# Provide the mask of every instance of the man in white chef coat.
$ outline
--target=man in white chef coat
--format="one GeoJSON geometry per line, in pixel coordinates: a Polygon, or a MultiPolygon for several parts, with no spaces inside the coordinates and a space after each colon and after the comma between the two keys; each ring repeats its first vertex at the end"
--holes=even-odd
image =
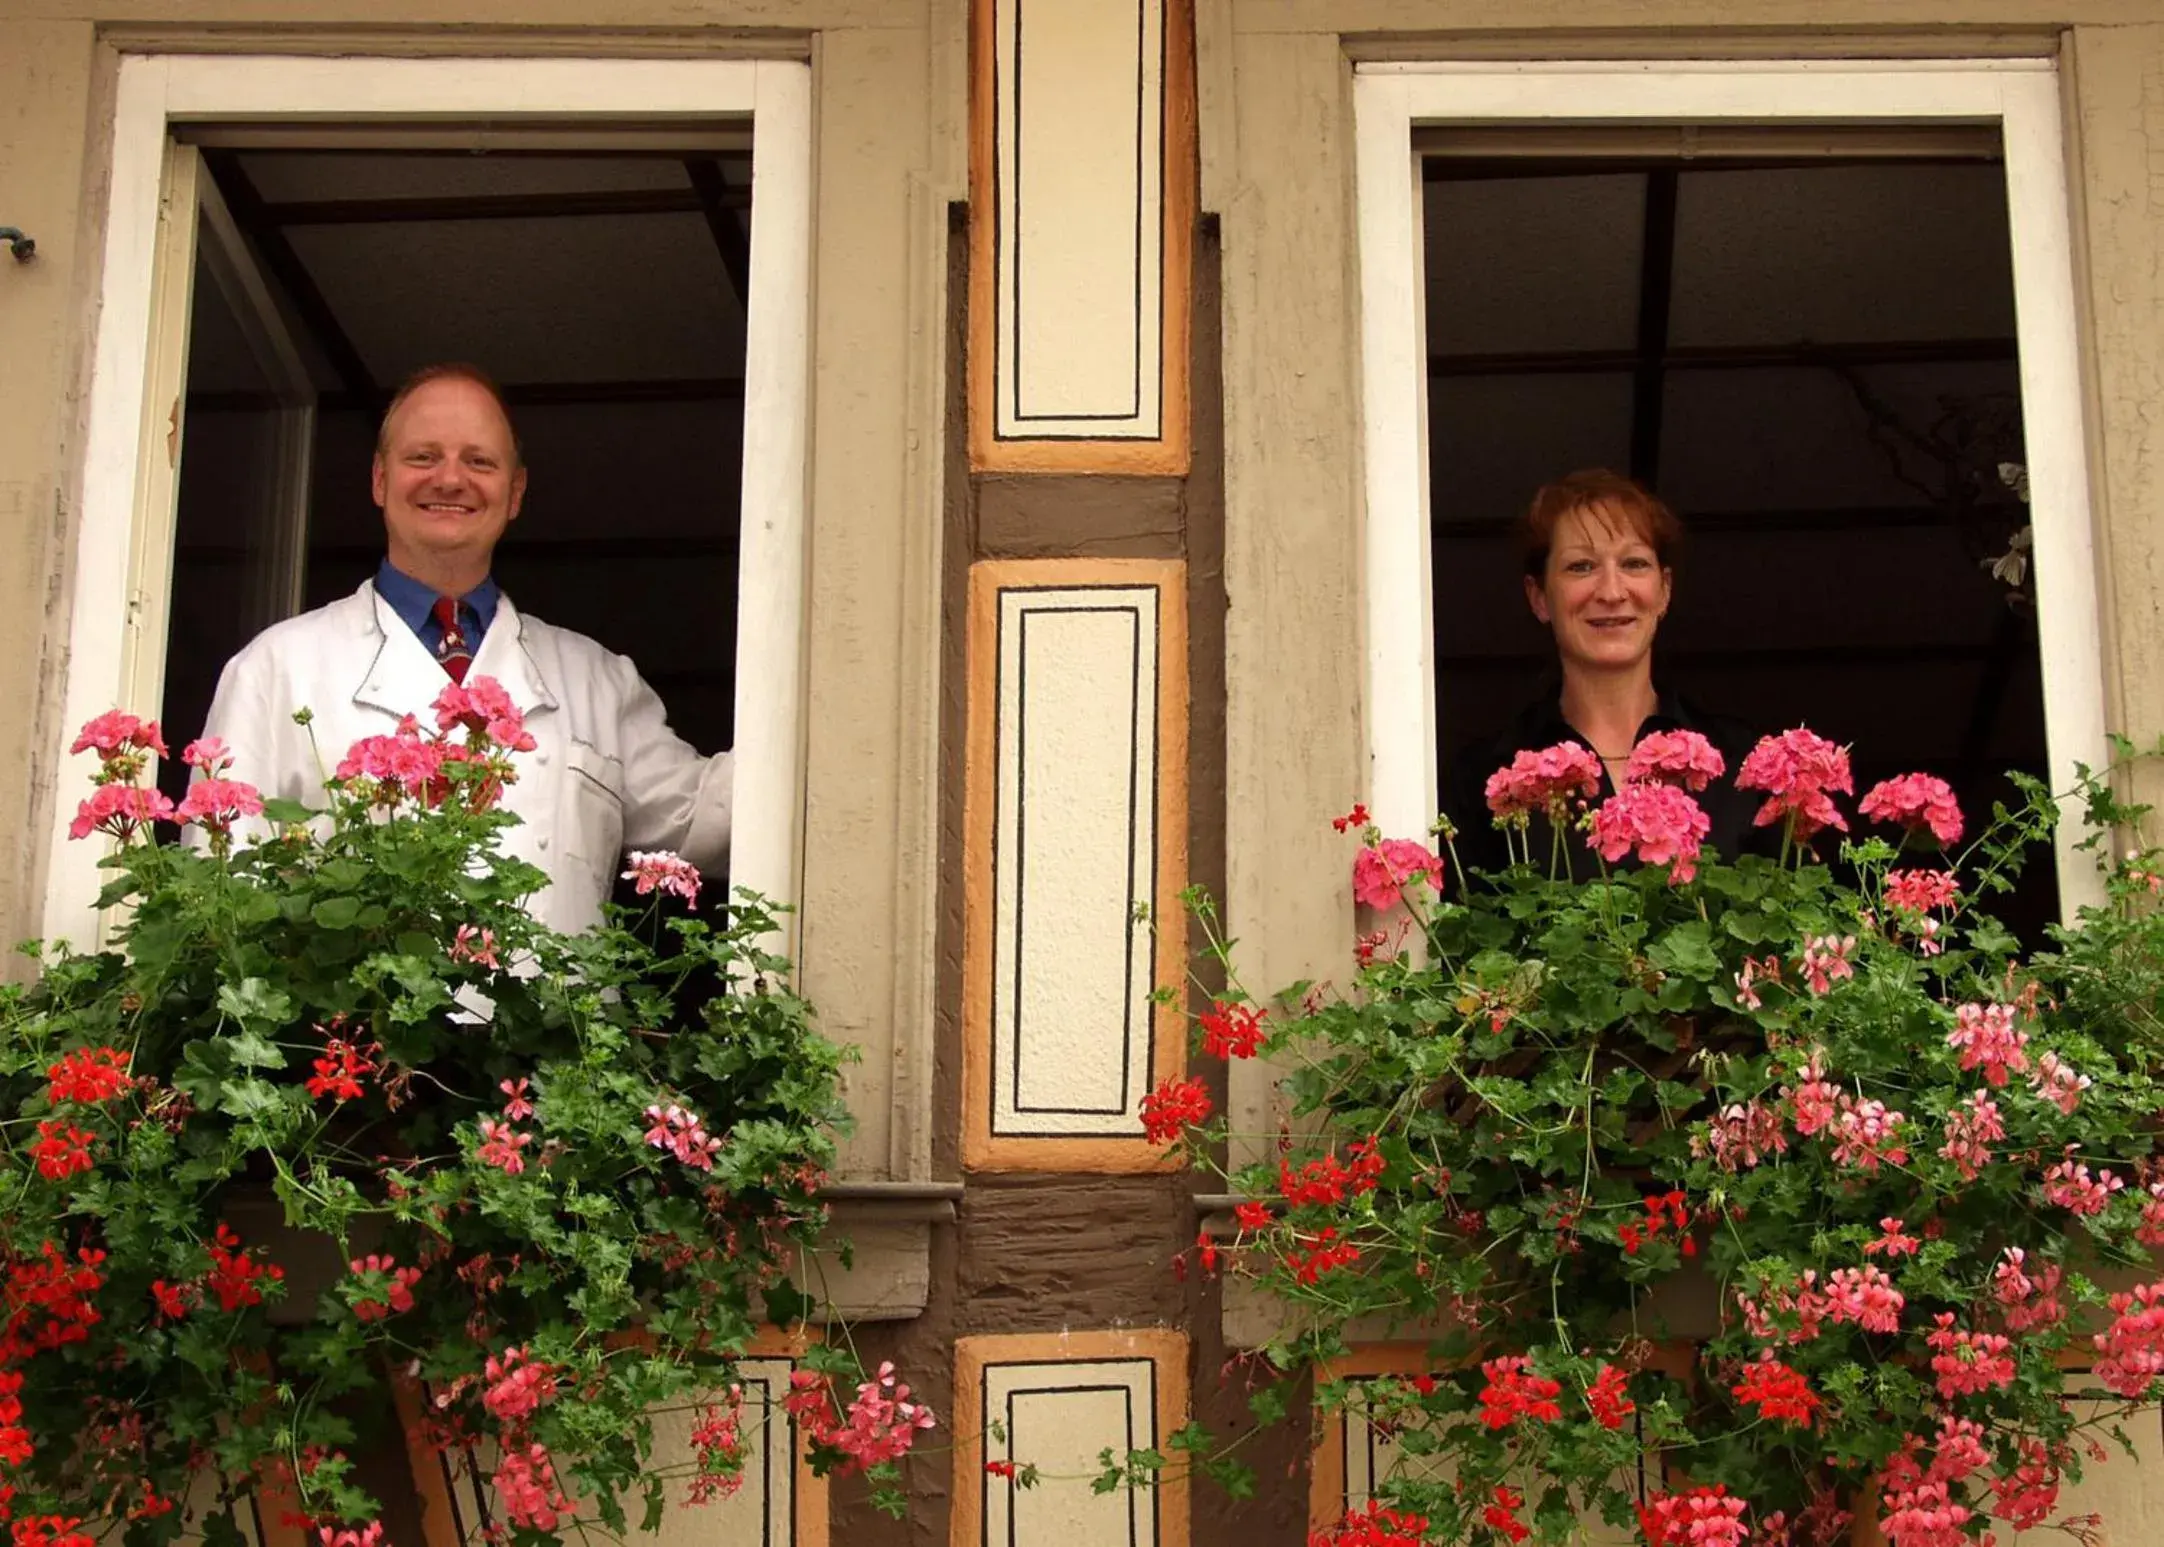
{"type": "Polygon", "coordinates": [[[501,396],[487,376],[469,365],[438,365],[410,377],[385,413],[372,468],[373,497],[384,513],[387,552],[378,572],[351,596],[266,629],[226,665],[204,730],[231,748],[234,776],[270,795],[321,806],[325,773],[358,737],[391,733],[408,714],[433,727],[432,703],[450,680],[494,677],[523,711],[537,750],[516,756],[519,774],[504,803],[523,820],[507,832],[504,848],[544,869],[551,881],[531,905],[541,923],[571,933],[597,922],[626,848],[675,850],[703,870],[721,870],[729,847],[731,754],[702,755],[670,730],[662,703],[628,659],[581,635],[521,614],[490,578],[494,549],[521,506],[528,476],[501,396]],[[293,722],[302,706],[313,712],[310,726],[293,722]]]}

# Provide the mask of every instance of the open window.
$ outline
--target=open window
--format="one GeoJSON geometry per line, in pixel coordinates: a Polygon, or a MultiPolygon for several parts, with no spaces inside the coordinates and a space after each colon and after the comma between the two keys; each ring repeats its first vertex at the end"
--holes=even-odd
{"type": "MultiPolygon", "coordinates": [[[[1655,664],[1664,686],[1769,731],[1804,722],[1856,747],[1858,786],[1913,768],[1944,774],[1980,819],[2017,768],[2067,788],[2075,763],[2103,760],[2102,680],[2054,82],[2047,68],[2023,65],[1905,70],[1758,65],[1364,69],[1358,86],[1368,428],[1369,720],[1378,817],[1393,831],[1419,831],[1434,811],[1438,763],[1502,728],[1552,670],[1552,646],[1524,609],[1508,527],[1537,485],[1580,467],[1604,465],[1642,478],[1680,509],[1689,532],[1655,664]]],[[[2034,866],[2010,917],[2036,924],[2095,892],[2067,833],[2055,867],[2034,866]]]]}
{"type": "MultiPolygon", "coordinates": [[[[115,703],[163,719],[173,739],[195,734],[224,661],[264,625],[354,590],[383,552],[367,469],[382,405],[403,376],[431,360],[470,359],[503,381],[532,474],[525,509],[497,554],[496,577],[522,607],[631,656],[664,699],[678,732],[704,751],[738,748],[731,880],[787,903],[799,894],[809,188],[809,69],[795,63],[131,58],[123,63],[67,691],[69,726],[115,703]]],[[[44,933],[87,938],[98,881],[90,845],[67,843],[63,810],[52,839],[44,933]]]]}

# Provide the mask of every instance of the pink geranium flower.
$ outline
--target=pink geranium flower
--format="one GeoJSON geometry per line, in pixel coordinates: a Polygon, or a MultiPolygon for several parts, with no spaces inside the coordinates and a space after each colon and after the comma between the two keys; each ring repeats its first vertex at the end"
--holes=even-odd
{"type": "Polygon", "coordinates": [[[1801,727],[1762,739],[1744,761],[1735,781],[1738,789],[1765,791],[1769,795],[1754,820],[1761,827],[1787,817],[1796,842],[1806,842],[1823,827],[1846,832],[1847,823],[1831,799],[1832,794],[1854,792],[1847,750],[1801,727]]]}
{"type": "Polygon", "coordinates": [[[193,822],[213,833],[222,835],[229,832],[233,822],[244,816],[260,815],[264,808],[260,793],[248,783],[216,777],[202,777],[190,786],[174,814],[181,823],[193,822]]]}
{"type": "Polygon", "coordinates": [[[2100,1382],[2115,1394],[2131,1399],[2143,1397],[2164,1373],[2164,1279],[2112,1296],[2107,1303],[2115,1318],[2107,1331],[2093,1335],[2092,1345],[2100,1356],[2093,1371],[2100,1382]]]}
{"type": "Polygon", "coordinates": [[[496,940],[492,929],[461,923],[447,952],[449,960],[469,962],[492,969],[500,969],[496,940]]]}
{"type": "Polygon", "coordinates": [[[204,737],[190,742],[183,751],[182,762],[209,775],[218,775],[232,763],[230,748],[220,737],[204,737]]]}
{"type": "Polygon", "coordinates": [[[723,1147],[722,1139],[707,1132],[699,1114],[674,1103],[649,1105],[645,1113],[651,1125],[645,1134],[646,1142],[652,1147],[672,1153],[679,1162],[693,1169],[712,1170],[714,1156],[723,1147]]]}
{"type": "Polygon", "coordinates": [[[1566,741],[1543,749],[1519,751],[1508,766],[1498,770],[1486,781],[1485,796],[1496,823],[1525,822],[1535,812],[1552,812],[1575,796],[1590,797],[1600,791],[1602,777],[1601,766],[1593,754],[1577,741],[1566,741]]]}
{"type": "Polygon", "coordinates": [[[484,735],[491,741],[508,751],[533,751],[537,745],[531,734],[524,729],[522,712],[496,678],[471,676],[464,684],[448,683],[434,702],[439,730],[447,731],[461,727],[484,735]]]}
{"type": "Polygon", "coordinates": [[[2079,1105],[2083,1093],[2093,1085],[2093,1078],[2079,1073],[2055,1053],[2046,1051],[2031,1076],[2032,1089],[2046,1100],[2059,1107],[2063,1114],[2071,1117],[2079,1105]]]}
{"type": "Polygon", "coordinates": [[[1443,882],[1443,869],[1440,857],[1415,841],[1402,839],[1383,839],[1377,844],[1363,848],[1354,860],[1353,891],[1357,902],[1378,910],[1386,910],[1398,904],[1404,888],[1422,878],[1440,895],[1443,882]]]}
{"type": "Polygon", "coordinates": [[[2004,1139],[2005,1131],[2000,1109],[1987,1092],[1977,1091],[1948,1111],[1945,1119],[1946,1141],[1938,1153],[1956,1166],[1964,1181],[1973,1181],[1991,1158],[1989,1144],[2004,1139]]]}
{"type": "Polygon", "coordinates": [[[370,780],[376,784],[375,798],[389,803],[402,796],[424,799],[440,776],[445,753],[441,744],[424,739],[417,724],[408,718],[393,735],[364,737],[352,744],[334,772],[338,781],[370,780]]]}
{"type": "Polygon", "coordinates": [[[1964,821],[1951,787],[1942,779],[1919,772],[1881,782],[1866,793],[1858,808],[1863,817],[1916,831],[1927,828],[1942,845],[1951,845],[1960,839],[1964,821]]]}
{"type": "Polygon", "coordinates": [[[1703,791],[1711,780],[1720,777],[1726,770],[1725,759],[1706,737],[1696,731],[1681,730],[1652,733],[1639,741],[1633,750],[1624,774],[1627,782],[1672,783],[1692,792],[1703,791]]]}
{"type": "Polygon", "coordinates": [[[521,1151],[532,1142],[532,1135],[515,1129],[508,1123],[484,1118],[478,1126],[482,1142],[477,1151],[477,1157],[485,1164],[492,1165],[513,1176],[521,1175],[527,1166],[521,1151]]]}
{"type": "Polygon", "coordinates": [[[103,759],[108,760],[147,751],[161,757],[170,756],[156,721],[146,721],[118,709],[100,714],[85,724],[69,749],[72,754],[94,749],[103,759]]]}
{"type": "Polygon", "coordinates": [[[673,893],[689,904],[696,906],[700,877],[698,869],[674,853],[663,851],[634,851],[628,857],[629,868],[621,878],[636,881],[635,892],[642,896],[658,891],[673,893]]]}
{"type": "Polygon", "coordinates": [[[1952,872],[1933,870],[1905,869],[1890,872],[1885,879],[1883,893],[1887,905],[1898,911],[1916,915],[1921,915],[1952,905],[1959,893],[1952,872]]]}
{"type": "Polygon", "coordinates": [[[1957,1027],[1946,1036],[1948,1046],[1960,1052],[1960,1067],[1964,1072],[1981,1068],[1986,1082],[1996,1088],[2004,1088],[2010,1073],[2027,1073],[2029,1064],[2024,1050],[2029,1037],[2014,1024],[2015,1010],[2012,1005],[1967,1003],[1956,1008],[1957,1027]]]}
{"type": "Polygon", "coordinates": [[[493,1481],[507,1519],[512,1526],[553,1533],[573,1506],[561,1488],[546,1448],[537,1442],[520,1449],[508,1449],[499,1462],[493,1481]]]}
{"type": "Polygon", "coordinates": [[[1664,784],[1631,784],[1595,810],[1587,843],[1611,864],[1633,853],[1641,864],[1670,866],[1671,885],[1692,880],[1701,846],[1710,829],[1710,819],[1694,799],[1679,788],[1664,784]]]}
{"type": "Polygon", "coordinates": [[[175,807],[160,791],[123,783],[99,785],[89,798],[81,803],[69,829],[70,839],[82,839],[95,830],[125,840],[154,821],[175,819],[175,807]]]}

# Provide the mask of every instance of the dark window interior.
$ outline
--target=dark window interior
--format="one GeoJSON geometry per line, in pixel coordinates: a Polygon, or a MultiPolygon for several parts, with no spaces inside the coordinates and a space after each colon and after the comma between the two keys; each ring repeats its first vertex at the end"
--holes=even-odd
{"type": "MultiPolygon", "coordinates": [[[[504,384],[531,473],[524,509],[497,552],[496,578],[518,607],[632,657],[666,702],[675,729],[704,752],[732,744],[750,164],[748,152],[683,155],[206,149],[203,161],[297,334],[318,394],[301,605],[311,608],[354,590],[382,557],[382,523],[368,490],[377,419],[392,389],[416,367],[441,360],[471,360],[504,384]]],[[[275,431],[266,375],[208,265],[198,263],[164,714],[175,750],[199,729],[223,662],[258,630],[292,609],[265,588],[275,431]]],[[[164,768],[176,796],[187,772],[175,761],[164,768]]]]}
{"type": "MultiPolygon", "coordinates": [[[[2004,173],[1993,155],[1930,161],[1892,156],[1679,160],[1428,155],[1424,162],[1434,585],[1440,758],[1498,732],[1554,668],[1551,641],[1525,608],[1509,527],[1538,485],[1571,469],[1602,465],[1642,478],[1677,508],[1689,532],[1655,658],[1658,679],[1707,709],[1770,731],[1801,723],[1852,746],[1859,792],[1892,773],[1931,770],[1955,784],[1975,832],[2014,769],[2044,771],[2044,718],[2031,587],[1994,576],[1991,565],[2026,524],[2026,509],[1999,465],[2023,461],[2004,173]]],[[[2031,929],[2057,911],[2050,858],[2035,855],[2007,921],[2031,929]]]]}

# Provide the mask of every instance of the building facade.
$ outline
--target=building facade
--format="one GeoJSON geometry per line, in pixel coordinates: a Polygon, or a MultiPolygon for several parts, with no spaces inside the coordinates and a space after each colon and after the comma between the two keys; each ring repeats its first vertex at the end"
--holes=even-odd
{"type": "MultiPolygon", "coordinates": [[[[603,508],[704,432],[640,424],[641,465],[568,464],[552,594],[672,584],[641,564],[675,564],[712,592],[669,593],[685,629],[655,640],[740,752],[735,878],[796,904],[794,951],[828,1033],[862,1048],[836,1212],[859,1253],[827,1281],[869,1358],[892,1358],[945,1416],[960,1448],[913,1466],[917,1512],[900,1524],[771,1472],[766,1509],[687,1540],[1293,1543],[1361,1491],[1375,1448],[1283,1429],[1257,1442],[1258,1500],[992,1488],[978,1437],[1003,1413],[1016,1458],[1085,1471],[1102,1448],[1160,1445],[1188,1412],[1229,1428],[1245,1421],[1238,1353],[1263,1333],[1254,1311],[1174,1266],[1217,1207],[1142,1138],[1137,1097],[1188,1060],[1181,1017],[1151,994],[1189,981],[1179,892],[1208,887],[1260,984],[1341,974],[1357,929],[1332,816],[1364,798],[1392,832],[1427,825],[1460,661],[1436,643],[1476,574],[1433,546],[1455,446],[1427,421],[1467,380],[1613,377],[1628,451],[1668,370],[1743,368],[1767,346],[1645,328],[1656,184],[1726,157],[1758,169],[1983,167],[2012,319],[1854,338],[1856,369],[1988,363],[2016,393],[2033,525],[2036,761],[2060,770],[2164,719],[2164,18],[2152,0],[1371,0],[383,0],[0,0],[0,220],[36,241],[0,275],[0,829],[0,932],[89,938],[93,872],[62,836],[79,772],[64,753],[74,725],[112,703],[151,713],[185,693],[192,589],[245,558],[266,620],[370,538],[312,527],[364,466],[370,394],[451,342],[544,363],[502,365],[538,467],[549,414],[723,403],[731,486],[702,505],[730,532],[612,530],[603,508]],[[1628,175],[1632,286],[1616,341],[1435,340],[1451,330],[1451,251],[1479,244],[1451,190],[1536,166],[1562,176],[1628,175]],[[594,336],[491,313],[475,265],[543,266],[575,222],[656,217],[716,242],[713,319],[670,285],[671,230],[580,270],[594,336]],[[232,412],[263,414],[262,531],[242,541],[213,435],[232,412]],[[208,381],[207,274],[267,384],[208,381]],[[496,222],[485,265],[440,230],[496,222]],[[587,351],[579,380],[548,380],[549,349],[587,351]],[[618,168],[594,183],[539,170],[583,159],[618,168]]],[[[1787,589],[1831,616],[1871,529],[1821,519],[1787,589]]],[[[2158,1467],[2115,1464],[2087,1487],[2118,1542],[2164,1530],[2158,1467]]],[[[1662,318],[1689,293],[1685,265],[1751,221],[1688,228],[1670,183],[1662,318]]],[[[1267,1146],[1281,1118],[1266,1071],[1237,1064],[1221,1096],[1246,1144],[1267,1146]]],[[[1851,205],[1895,248],[1916,234],[1861,182],[1851,205]]],[[[1492,305],[1553,317],[1502,257],[1492,305]]],[[[1621,229],[1586,214],[1543,247],[1599,246],[1621,229]]],[[[1863,671],[1916,645],[1906,634],[1838,657],[1863,671]]],[[[1943,292],[1926,252],[1883,284],[1943,292]]],[[[608,424],[560,421],[565,444],[609,445],[608,424]]],[[[1708,621],[1709,655],[1751,623],[1708,621]]],[[[1824,498],[1853,516],[1894,499],[1824,498]]]]}

